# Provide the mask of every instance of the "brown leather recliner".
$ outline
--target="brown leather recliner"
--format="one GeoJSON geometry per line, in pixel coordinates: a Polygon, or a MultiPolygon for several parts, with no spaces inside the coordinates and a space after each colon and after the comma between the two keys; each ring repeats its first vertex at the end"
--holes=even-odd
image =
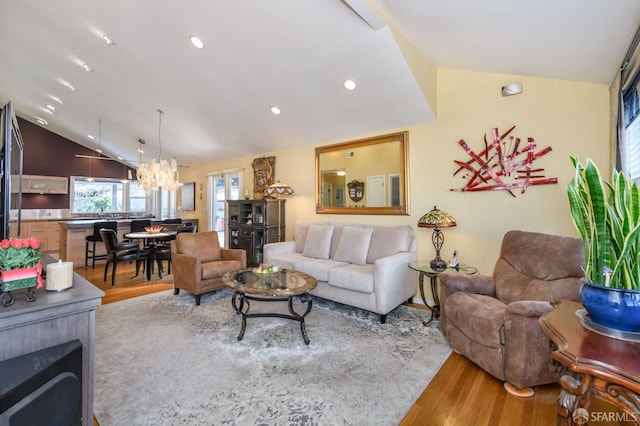
{"type": "Polygon", "coordinates": [[[217,231],[197,233],[179,233],[171,243],[171,254],[174,283],[174,294],[178,294],[181,289],[195,295],[196,306],[200,305],[201,295],[208,292],[225,287],[221,277],[227,272],[246,268],[246,251],[241,249],[226,249],[220,247],[217,231]]]}
{"type": "Polygon", "coordinates": [[[554,308],[549,302],[566,299],[579,300],[579,292],[584,265],[584,252],[582,239],[521,231],[509,231],[504,236],[499,259],[494,267],[493,276],[471,275],[445,272],[439,276],[441,284],[441,323],[445,334],[454,349],[498,379],[505,382],[505,388],[515,396],[533,396],[532,386],[557,382],[557,377],[551,363],[550,339],[541,331],[538,318],[554,308]]]}

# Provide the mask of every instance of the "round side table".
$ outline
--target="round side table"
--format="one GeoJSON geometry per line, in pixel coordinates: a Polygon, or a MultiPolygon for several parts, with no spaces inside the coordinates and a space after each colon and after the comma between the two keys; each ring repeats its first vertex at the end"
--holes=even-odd
{"type": "Polygon", "coordinates": [[[435,269],[431,267],[429,261],[420,261],[416,262],[410,262],[408,266],[411,269],[419,272],[419,284],[420,294],[424,304],[431,312],[430,320],[426,321],[422,321],[424,325],[428,325],[436,318],[440,318],[440,307],[439,294],[437,288],[437,280],[439,275],[445,271],[449,271],[471,275],[478,272],[477,268],[471,266],[460,264],[456,268],[449,267],[442,269],[435,269]],[[424,277],[429,276],[432,297],[434,302],[434,306],[429,306],[425,298],[424,285],[424,277]]]}

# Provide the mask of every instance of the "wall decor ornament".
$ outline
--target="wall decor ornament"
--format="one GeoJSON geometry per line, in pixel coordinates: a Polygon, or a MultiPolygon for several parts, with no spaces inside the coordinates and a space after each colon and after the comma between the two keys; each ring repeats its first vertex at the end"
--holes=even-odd
{"type": "Polygon", "coordinates": [[[521,144],[521,139],[511,135],[516,126],[514,125],[501,135],[496,127],[492,129],[493,140],[490,144],[485,133],[484,138],[484,149],[476,153],[462,138],[458,143],[472,159],[466,161],[453,160],[458,167],[453,174],[454,176],[462,172],[462,177],[468,181],[463,187],[450,190],[463,192],[493,190],[505,190],[513,197],[517,196],[513,190],[520,188],[523,194],[529,186],[538,185],[557,184],[557,177],[547,178],[544,175],[545,168],[534,168],[533,162],[551,151],[552,147],[547,147],[536,152],[536,144],[534,138],[528,136],[526,144],[521,144]]]}
{"type": "Polygon", "coordinates": [[[254,171],[253,193],[254,199],[264,199],[264,190],[275,182],[275,156],[264,157],[254,159],[252,162],[252,167],[254,171]]]}
{"type": "Polygon", "coordinates": [[[352,201],[356,202],[360,201],[363,197],[364,193],[364,182],[356,180],[347,183],[349,195],[349,197],[352,201]]]}

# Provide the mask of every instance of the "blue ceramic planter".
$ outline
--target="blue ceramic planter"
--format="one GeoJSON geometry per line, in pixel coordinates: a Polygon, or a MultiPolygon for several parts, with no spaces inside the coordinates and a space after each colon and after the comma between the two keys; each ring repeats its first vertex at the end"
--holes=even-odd
{"type": "Polygon", "coordinates": [[[583,280],[583,284],[580,291],[580,296],[582,304],[593,322],[602,326],[627,332],[640,332],[640,291],[610,288],[593,284],[583,280]]]}

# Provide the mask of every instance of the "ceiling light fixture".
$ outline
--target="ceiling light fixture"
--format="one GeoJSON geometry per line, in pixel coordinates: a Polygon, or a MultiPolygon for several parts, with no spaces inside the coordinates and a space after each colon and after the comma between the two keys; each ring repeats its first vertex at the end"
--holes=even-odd
{"type": "Polygon", "coordinates": [[[80,63],[80,66],[87,72],[93,72],[93,70],[88,64],[84,63],[80,63]]]}
{"type": "Polygon", "coordinates": [[[350,79],[348,79],[344,81],[343,85],[346,90],[351,91],[355,90],[357,87],[357,85],[355,81],[350,79]]]}
{"type": "Polygon", "coordinates": [[[62,105],[66,105],[64,104],[66,103],[59,98],[55,96],[50,96],[51,99],[58,103],[62,105]]]}
{"type": "Polygon", "coordinates": [[[272,106],[271,108],[270,106],[270,110],[273,114],[277,115],[280,115],[281,113],[281,109],[276,106],[272,106]]]}
{"type": "MultiPolygon", "coordinates": [[[[170,163],[162,159],[161,126],[163,110],[158,109],[159,117],[158,138],[160,149],[158,162],[153,158],[147,163],[142,163],[142,152],[139,156],[139,165],[136,171],[137,179],[138,183],[142,186],[145,191],[161,188],[165,190],[172,191],[177,190],[180,185],[178,177],[178,169],[176,159],[173,157],[170,163]]],[[[141,144],[142,139],[138,139],[141,144]]]]}
{"type": "Polygon", "coordinates": [[[55,107],[49,104],[44,105],[47,106],[45,107],[52,111],[55,111],[56,109],[55,107]]]}
{"type": "Polygon", "coordinates": [[[41,118],[38,118],[36,119],[37,123],[38,123],[42,125],[48,125],[49,123],[45,120],[41,118]]]}
{"type": "Polygon", "coordinates": [[[51,110],[46,108],[42,108],[43,111],[51,115],[58,115],[53,111],[51,110]]]}
{"type": "Polygon", "coordinates": [[[193,46],[199,49],[203,49],[204,48],[204,44],[202,40],[198,37],[194,35],[191,35],[189,38],[190,41],[193,46]]]}
{"type": "Polygon", "coordinates": [[[76,91],[77,89],[71,84],[65,81],[64,81],[61,83],[72,91],[76,91]]]}
{"type": "Polygon", "coordinates": [[[99,156],[103,152],[101,148],[101,130],[102,120],[103,119],[99,118],[99,126],[98,143],[98,147],[95,151],[99,153],[99,156]]]}
{"type": "Polygon", "coordinates": [[[92,140],[96,139],[93,137],[95,136],[93,136],[89,134],[87,134],[87,138],[88,138],[92,140]]]}
{"type": "Polygon", "coordinates": [[[115,45],[115,41],[105,34],[104,35],[103,33],[102,38],[106,43],[106,44],[110,46],[115,45]]]}

